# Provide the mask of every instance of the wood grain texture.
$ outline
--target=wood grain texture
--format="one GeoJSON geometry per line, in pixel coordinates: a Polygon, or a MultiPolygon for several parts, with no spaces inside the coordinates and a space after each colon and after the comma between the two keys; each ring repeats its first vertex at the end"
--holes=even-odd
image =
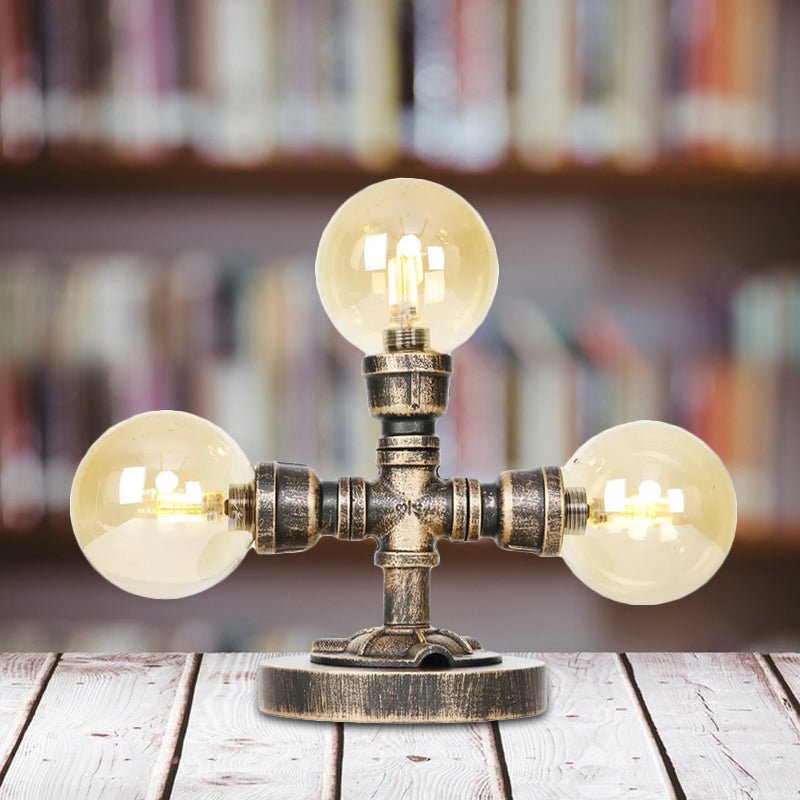
{"type": "Polygon", "coordinates": [[[775,653],[770,655],[773,662],[793,694],[794,704],[796,710],[800,705],[800,653],[775,653]]]}
{"type": "Polygon", "coordinates": [[[514,800],[570,798],[675,798],[671,783],[619,657],[613,654],[593,653],[589,654],[536,654],[545,662],[548,672],[548,711],[537,719],[502,722],[499,727],[514,800]]]}
{"type": "Polygon", "coordinates": [[[65,654],[51,678],[0,789],[0,800],[43,800],[47,798],[70,798],[114,800],[155,800],[162,795],[167,771],[171,761],[197,656],[175,654],[79,655],[65,654]]]}
{"type": "Polygon", "coordinates": [[[43,682],[49,673],[56,658],[55,654],[45,653],[15,654],[11,653],[0,653],[0,776],[3,774],[42,687],[43,682]]]}
{"type": "Polygon", "coordinates": [[[341,800],[354,800],[358,798],[388,798],[454,800],[486,799],[506,800],[502,772],[490,724],[406,725],[346,724],[344,728],[344,749],[342,765],[341,800]]]}
{"type": "Polygon", "coordinates": [[[549,711],[539,717],[490,725],[338,725],[271,718],[257,711],[256,674],[263,654],[213,654],[202,657],[181,655],[64,656],[52,672],[56,656],[0,654],[0,764],[13,756],[0,786],[0,800],[83,798],[204,799],[405,797],[472,798],[675,798],[672,781],[680,784],[677,795],[688,800],[800,798],[800,654],[777,654],[768,659],[754,654],[633,654],[627,657],[635,687],[630,684],[625,658],[602,654],[537,655],[549,665],[549,711]]]}
{"type": "Polygon", "coordinates": [[[181,757],[171,796],[172,800],[221,798],[238,800],[271,798],[333,800],[336,794],[336,769],[339,757],[337,727],[333,724],[280,719],[262,714],[257,707],[257,670],[265,654],[205,654],[199,673],[181,757]]]}
{"type": "Polygon", "coordinates": [[[800,729],[797,718],[781,686],[761,657],[751,654],[715,653],[630,654],[629,658],[637,683],[687,800],[718,798],[751,800],[800,798],[800,729]]]}

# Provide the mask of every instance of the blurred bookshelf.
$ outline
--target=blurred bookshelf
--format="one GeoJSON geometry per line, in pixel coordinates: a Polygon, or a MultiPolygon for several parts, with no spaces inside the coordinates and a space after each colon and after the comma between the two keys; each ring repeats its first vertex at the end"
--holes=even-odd
{"type": "MultiPolygon", "coordinates": [[[[65,516],[70,481],[81,455],[107,427],[133,414],[156,408],[179,408],[209,418],[233,435],[253,462],[264,458],[312,464],[323,478],[343,474],[373,475],[377,423],[365,412],[359,353],[339,338],[317,306],[312,265],[300,259],[280,261],[188,251],[169,258],[131,252],[47,255],[26,252],[0,258],[0,494],[3,527],[9,531],[37,528],[47,516],[65,516]]],[[[763,271],[666,304],[664,297],[593,296],[592,302],[553,308],[513,292],[499,299],[477,335],[458,350],[449,411],[440,424],[444,475],[469,474],[490,481],[503,469],[564,462],[581,442],[609,426],[637,418],[660,419],[681,425],[704,439],[725,461],[737,489],[742,536],[755,545],[800,548],[800,298],[800,270],[763,271]]]]}
{"type": "Polygon", "coordinates": [[[398,170],[515,185],[547,177],[551,182],[652,185],[795,187],[800,166],[800,100],[795,89],[800,73],[800,13],[794,0],[565,0],[386,0],[296,0],[171,0],[161,3],[132,0],[7,0],[0,12],[0,136],[4,183],[88,182],[100,186],[142,178],[212,187],[219,178],[243,188],[275,178],[341,180],[356,166],[369,175],[398,170]]]}
{"type": "MultiPolygon", "coordinates": [[[[714,446],[732,473],[741,505],[734,561],[800,559],[800,197],[800,4],[792,0],[287,0],[9,0],[0,6],[0,567],[78,559],[66,516],[69,482],[82,452],[110,424],[137,411],[172,406],[204,415],[230,431],[251,458],[308,462],[325,480],[341,474],[374,475],[375,423],[367,417],[358,354],[331,330],[316,299],[312,261],[316,238],[339,200],[375,180],[401,175],[442,181],[474,202],[496,236],[502,269],[498,302],[476,339],[458,349],[451,407],[441,426],[445,475],[468,474],[490,481],[500,469],[564,462],[579,443],[607,426],[647,416],[683,425],[714,446]],[[543,426],[544,409],[559,408],[557,424],[543,426]]],[[[351,563],[350,549],[325,541],[306,556],[313,562],[351,563]]],[[[480,561],[505,557],[482,543],[480,561]]]]}
{"type": "Polygon", "coordinates": [[[247,166],[209,164],[187,149],[154,163],[97,154],[59,153],[41,155],[29,162],[0,161],[0,195],[32,195],[56,192],[60,194],[140,192],[198,192],[209,194],[222,192],[268,194],[287,190],[309,192],[334,189],[340,192],[354,192],[372,182],[399,175],[442,182],[461,192],[546,193],[563,191],[604,192],[719,192],[782,196],[800,194],[800,160],[750,165],[682,158],[663,159],[635,168],[613,163],[591,164],[569,163],[540,168],[511,157],[487,170],[466,171],[409,158],[399,158],[386,167],[368,167],[353,161],[324,159],[304,163],[278,159],[247,166]]]}

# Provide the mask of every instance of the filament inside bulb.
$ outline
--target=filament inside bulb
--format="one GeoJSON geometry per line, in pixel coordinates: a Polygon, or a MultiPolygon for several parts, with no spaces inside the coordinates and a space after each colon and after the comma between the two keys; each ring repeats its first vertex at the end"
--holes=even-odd
{"type": "Polygon", "coordinates": [[[145,467],[124,467],[120,475],[118,489],[119,504],[126,506],[136,506],[135,516],[143,519],[166,518],[181,520],[204,519],[211,522],[220,520],[224,515],[224,504],[225,498],[223,492],[203,492],[199,481],[187,480],[181,490],[179,477],[172,470],[162,470],[155,476],[153,488],[145,488],[145,467]]]}
{"type": "Polygon", "coordinates": [[[643,541],[651,530],[657,530],[662,541],[675,539],[677,535],[675,526],[684,523],[685,509],[684,494],[682,489],[667,489],[665,493],[658,482],[650,479],[642,480],[634,492],[630,494],[625,478],[607,480],[605,485],[603,498],[590,498],[588,523],[598,529],[613,531],[624,530],[632,541],[643,541]]]}
{"type": "Polygon", "coordinates": [[[405,234],[398,240],[396,257],[388,261],[388,297],[391,323],[402,327],[409,327],[420,321],[419,302],[419,287],[424,281],[424,272],[421,241],[415,234],[405,234]]]}

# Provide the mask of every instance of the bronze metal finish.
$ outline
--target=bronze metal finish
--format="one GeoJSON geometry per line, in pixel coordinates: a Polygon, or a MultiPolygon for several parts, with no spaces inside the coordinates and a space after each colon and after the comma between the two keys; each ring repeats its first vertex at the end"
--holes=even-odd
{"type": "Polygon", "coordinates": [[[342,722],[419,723],[435,721],[452,723],[510,719],[538,714],[546,709],[545,664],[537,660],[506,655],[500,664],[430,670],[422,669],[345,668],[323,664],[311,664],[305,656],[291,655],[269,659],[262,664],[259,674],[259,707],[265,713],[285,717],[342,722]]]}
{"type": "Polygon", "coordinates": [[[498,525],[494,536],[499,546],[504,549],[532,552],[542,556],[559,556],[565,524],[565,494],[560,467],[544,467],[534,470],[502,472],[498,480],[498,525]]]}
{"type": "Polygon", "coordinates": [[[232,487],[228,506],[238,525],[252,519],[258,553],[296,552],[311,547],[324,534],[347,540],[373,538],[378,543],[374,563],[384,571],[384,624],[345,637],[316,640],[308,661],[273,659],[263,665],[260,678],[261,708],[270,713],[314,719],[361,721],[458,721],[512,718],[541,712],[545,706],[543,667],[539,662],[508,658],[483,650],[476,640],[430,624],[430,573],[439,561],[436,542],[443,538],[469,543],[483,536],[493,537],[501,548],[558,556],[564,534],[584,531],[588,512],[585,494],[564,487],[559,467],[502,473],[495,484],[483,484],[463,476],[444,481],[439,475],[439,440],[435,435],[435,420],[446,411],[452,363],[449,356],[423,349],[428,337],[415,339],[402,330],[386,332],[389,351],[363,359],[369,411],[383,423],[376,454],[378,476],[372,482],[353,476],[322,484],[308,467],[276,463],[259,463],[253,487],[232,487]]]}
{"type": "Polygon", "coordinates": [[[321,534],[334,532],[325,528],[325,520],[321,512],[322,504],[322,491],[320,482],[313,471],[304,466],[274,462],[261,462],[256,467],[254,490],[255,502],[255,549],[260,554],[270,554],[302,551],[314,545],[321,534]]]}

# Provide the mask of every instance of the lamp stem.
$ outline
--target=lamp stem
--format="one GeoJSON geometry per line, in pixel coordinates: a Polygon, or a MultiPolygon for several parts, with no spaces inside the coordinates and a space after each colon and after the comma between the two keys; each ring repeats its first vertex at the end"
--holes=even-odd
{"type": "Polygon", "coordinates": [[[384,567],[384,624],[388,627],[430,627],[430,577],[431,567],[384,567]]]}

